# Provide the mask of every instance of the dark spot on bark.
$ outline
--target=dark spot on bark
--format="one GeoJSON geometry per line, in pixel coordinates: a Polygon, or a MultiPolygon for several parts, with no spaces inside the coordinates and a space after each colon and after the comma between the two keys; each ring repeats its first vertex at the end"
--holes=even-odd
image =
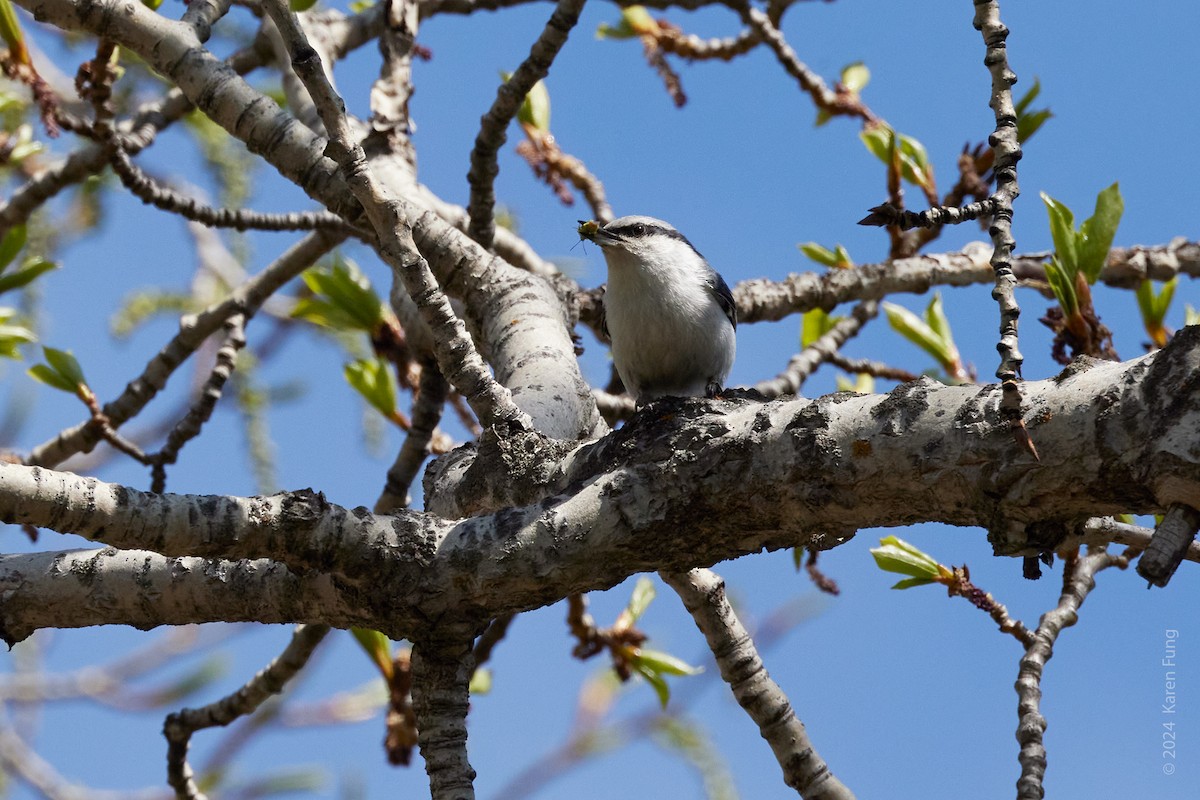
{"type": "Polygon", "coordinates": [[[962,403],[954,419],[954,425],[959,428],[984,424],[993,424],[996,420],[994,415],[989,419],[990,397],[1000,388],[994,384],[982,387],[968,402],[962,403]]]}
{"type": "Polygon", "coordinates": [[[928,409],[928,395],[931,388],[935,383],[928,378],[899,385],[871,409],[871,415],[881,423],[881,432],[887,435],[901,435],[907,431],[914,420],[928,409]]]}
{"type": "Polygon", "coordinates": [[[307,527],[328,513],[330,506],[323,493],[307,488],[285,494],[282,501],[280,519],[281,525],[288,526],[294,525],[307,527]]]}
{"type": "Polygon", "coordinates": [[[829,424],[828,419],[820,409],[817,403],[813,401],[808,403],[799,410],[785,426],[784,431],[791,433],[799,429],[808,430],[826,430],[829,424]]]}

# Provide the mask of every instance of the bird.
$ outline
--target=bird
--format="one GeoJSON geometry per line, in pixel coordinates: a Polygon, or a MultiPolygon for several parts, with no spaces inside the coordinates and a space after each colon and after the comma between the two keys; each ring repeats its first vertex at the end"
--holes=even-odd
{"type": "Polygon", "coordinates": [[[721,392],[735,359],[737,310],[728,284],[683,234],[668,223],[649,216],[622,216],[603,225],[595,221],[579,221],[578,234],[601,248],[607,263],[608,280],[603,302],[605,319],[614,365],[625,387],[638,407],[663,397],[713,397],[721,392]]]}

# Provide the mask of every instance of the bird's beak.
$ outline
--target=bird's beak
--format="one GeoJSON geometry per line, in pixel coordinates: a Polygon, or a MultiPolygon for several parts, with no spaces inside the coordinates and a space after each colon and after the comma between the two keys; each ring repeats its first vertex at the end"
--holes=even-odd
{"type": "Polygon", "coordinates": [[[618,238],[606,232],[599,222],[594,220],[586,221],[580,219],[577,231],[582,240],[590,241],[602,247],[618,242],[618,238]]]}

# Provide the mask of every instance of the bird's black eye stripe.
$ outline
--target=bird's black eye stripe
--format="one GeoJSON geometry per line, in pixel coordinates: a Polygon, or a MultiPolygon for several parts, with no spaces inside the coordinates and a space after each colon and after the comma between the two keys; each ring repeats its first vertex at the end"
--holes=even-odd
{"type": "Polygon", "coordinates": [[[694,250],[696,249],[685,236],[675,229],[657,225],[638,222],[615,227],[606,227],[605,230],[609,233],[624,239],[635,239],[658,235],[677,240],[686,244],[694,250]]]}

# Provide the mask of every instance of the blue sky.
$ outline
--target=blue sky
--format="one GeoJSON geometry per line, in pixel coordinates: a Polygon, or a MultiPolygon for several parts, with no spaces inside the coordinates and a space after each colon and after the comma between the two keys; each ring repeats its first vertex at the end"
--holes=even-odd
{"type": "MultiPolygon", "coordinates": [[[[854,224],[885,196],[883,168],[858,141],[858,124],[842,118],[815,129],[813,107],[765,48],[730,63],[676,64],[690,101],[675,109],[634,42],[596,41],[596,25],[618,19],[613,5],[592,4],[548,77],[557,141],[603,179],[616,214],[647,213],[675,223],[730,281],[819,269],[796,249],[797,242],[843,243],[859,263],[885,257],[886,235],[854,224]]],[[[750,623],[799,598],[805,618],[764,656],[832,769],[861,797],[1009,796],[1018,773],[1015,737],[1018,645],[976,609],[933,588],[897,593],[866,552],[886,532],[866,531],[820,559],[844,593],[820,599],[786,554],[757,555],[717,567],[750,623]]],[[[1019,92],[1039,78],[1054,117],[1025,148],[1014,227],[1019,253],[1050,247],[1042,190],[1087,216],[1098,190],[1119,180],[1126,208],[1116,244],[1161,244],[1178,235],[1196,239],[1195,42],[1200,10],[1186,3],[1155,14],[1131,2],[1004,3],[1001,8],[1019,92]]],[[[1200,676],[1195,615],[1200,576],[1186,564],[1168,589],[1149,591],[1133,572],[1103,572],[1076,625],[1061,636],[1044,681],[1050,797],[1128,796],[1183,800],[1200,789],[1200,705],[1184,687],[1175,716],[1163,715],[1165,638],[1175,630],[1180,684],[1195,687],[1200,676]],[[1163,759],[1163,722],[1177,722],[1177,758],[1163,759]]],[[[832,83],[842,66],[863,59],[873,74],[863,97],[875,112],[927,147],[943,188],[953,179],[957,152],[986,138],[993,126],[981,37],[971,26],[972,3],[798,3],[782,27],[801,59],[832,83]]],[[[186,289],[194,266],[181,223],[132,200],[115,203],[98,242],[65,251],[63,269],[44,278],[45,342],[76,351],[100,397],[113,398],[172,333],[174,321],[156,321],[118,345],[107,336],[107,321],[129,290],[149,285],[186,289]]],[[[449,201],[466,202],[468,154],[500,72],[517,66],[552,9],[541,4],[507,11],[429,20],[418,38],[435,56],[415,69],[417,93],[412,102],[422,180],[449,201]]],[[[580,687],[603,665],[573,661],[560,606],[521,616],[493,658],[494,692],[474,699],[469,729],[479,797],[488,798],[569,736],[580,687]]],[[[390,431],[376,448],[363,444],[362,409],[340,377],[343,355],[324,339],[294,338],[262,373],[267,382],[302,381],[305,398],[271,410],[280,488],[316,487],[343,505],[371,505],[399,440],[390,431]]],[[[157,715],[117,716],[79,703],[47,709],[35,742],[60,771],[100,789],[162,784],[164,749],[157,715]]],[[[263,735],[241,769],[325,763],[331,778],[321,796],[423,796],[423,769],[395,770],[381,758],[382,717],[361,724],[263,735]]],[[[545,798],[701,797],[697,774],[676,755],[644,739],[593,759],[544,787],[545,798]]],[[[604,281],[603,259],[595,248],[576,248],[575,220],[587,212],[559,205],[511,149],[520,132],[511,129],[496,193],[519,217],[521,234],[589,286],[604,281]]],[[[969,563],[973,579],[1030,626],[1057,601],[1061,572],[1057,564],[1040,583],[1023,581],[1019,561],[993,558],[983,530],[928,525],[895,531],[948,564],[969,563]]],[[[769,750],[711,670],[685,712],[705,725],[744,798],[787,797],[769,750]]],[[[226,454],[243,440],[234,413],[219,411],[208,433],[186,449],[167,486],[174,491],[255,493],[245,459],[226,454]]],[[[996,311],[985,286],[942,292],[960,350],[985,380],[995,368],[996,311]]],[[[799,318],[741,327],[733,384],[774,376],[795,350],[799,318]]],[[[41,643],[52,671],[110,658],[162,634],[91,630],[50,635],[41,643]]],[[[344,633],[332,641],[298,694],[313,703],[370,682],[373,668],[344,633]]],[[[31,387],[20,369],[8,365],[2,375],[11,399],[36,390],[36,405],[17,445],[26,449],[81,418],[71,398],[31,387]]],[[[665,586],[643,622],[654,646],[701,664],[704,642],[665,586]]],[[[286,642],[286,628],[244,630],[229,644],[227,677],[191,702],[205,702],[249,676],[286,642]]],[[[1132,294],[1102,291],[1096,305],[1125,359],[1140,354],[1144,339],[1132,294]]],[[[1048,331],[1036,322],[1049,304],[1024,289],[1021,338],[1029,381],[1053,375],[1048,331]]],[[[879,320],[846,350],[920,370],[933,364],[879,320]]],[[[378,54],[365,47],[337,72],[350,109],[363,112],[378,54]]],[[[266,210],[308,208],[303,194],[258,170],[253,207],[266,210]]],[[[174,132],[138,163],[164,170],[197,163],[185,137],[174,132]]],[[[701,36],[728,35],[738,28],[732,12],[715,10],[666,17],[701,36]]],[[[632,582],[591,599],[597,620],[610,623],[628,598],[632,582]]],[[[652,692],[633,684],[615,704],[615,720],[653,708],[652,692]]],[[[293,239],[273,233],[250,238],[256,270],[293,239]]],[[[985,234],[969,224],[942,237],[927,252],[955,249],[985,234]]],[[[147,488],[144,469],[113,463],[100,476],[147,488]]],[[[1200,291],[1184,281],[1167,324],[1181,325],[1184,301],[1200,307],[1200,291]]],[[[585,374],[599,382],[608,371],[601,349],[592,343],[584,359],[585,374]]],[[[363,251],[353,252],[376,285],[387,286],[387,272],[363,251]]],[[[805,388],[810,397],[833,390],[833,371],[823,370],[805,388]]],[[[46,532],[40,548],[75,547],[79,542],[46,532]]],[[[201,755],[222,737],[210,731],[195,740],[201,755]]],[[[252,345],[270,331],[261,319],[248,329],[252,345]]],[[[929,297],[902,297],[898,301],[919,310],[929,297]]],[[[188,179],[212,189],[194,169],[188,179]]]]}

